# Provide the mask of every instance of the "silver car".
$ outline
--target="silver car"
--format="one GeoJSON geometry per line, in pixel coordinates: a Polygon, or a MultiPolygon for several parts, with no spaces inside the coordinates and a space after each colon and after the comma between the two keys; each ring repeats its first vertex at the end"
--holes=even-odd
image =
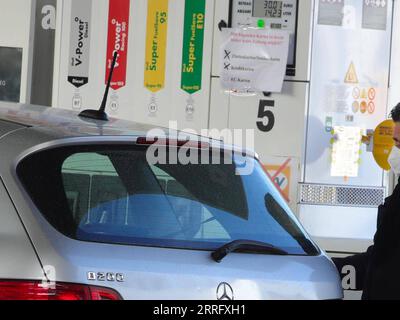
{"type": "Polygon", "coordinates": [[[81,299],[109,300],[126,299],[240,300],[257,299],[342,299],[342,291],[338,274],[334,265],[309,237],[263,170],[256,156],[214,140],[193,136],[184,141],[177,139],[178,134],[158,127],[158,132],[165,132],[165,138],[151,137],[154,127],[115,119],[108,122],[86,120],[71,111],[35,106],[2,103],[0,107],[0,197],[1,209],[0,238],[0,299],[30,299],[34,300],[81,299]],[[210,160],[184,163],[170,161],[175,152],[191,153],[192,160],[210,160]],[[250,174],[238,174],[243,163],[253,166],[250,174]],[[218,163],[214,157],[232,160],[218,163]],[[150,154],[165,162],[151,160],[150,154]]]}

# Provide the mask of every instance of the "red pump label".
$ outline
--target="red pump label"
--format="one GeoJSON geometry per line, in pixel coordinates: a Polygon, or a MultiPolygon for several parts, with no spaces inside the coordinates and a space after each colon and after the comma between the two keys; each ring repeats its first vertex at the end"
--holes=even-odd
{"type": "Polygon", "coordinates": [[[130,0],[109,0],[108,36],[107,47],[106,72],[105,83],[107,84],[110,71],[113,59],[114,52],[117,51],[118,55],[111,83],[111,89],[117,90],[125,86],[126,84],[127,61],[128,47],[129,23],[130,5],[130,0]]]}

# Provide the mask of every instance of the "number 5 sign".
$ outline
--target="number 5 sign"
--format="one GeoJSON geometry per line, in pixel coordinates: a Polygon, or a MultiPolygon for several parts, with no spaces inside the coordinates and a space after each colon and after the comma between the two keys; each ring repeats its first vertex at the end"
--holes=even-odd
{"type": "Polygon", "coordinates": [[[261,100],[259,105],[258,116],[257,127],[260,131],[265,132],[269,132],[274,128],[275,124],[275,118],[274,113],[269,109],[275,107],[275,101],[271,100],[261,100]]]}

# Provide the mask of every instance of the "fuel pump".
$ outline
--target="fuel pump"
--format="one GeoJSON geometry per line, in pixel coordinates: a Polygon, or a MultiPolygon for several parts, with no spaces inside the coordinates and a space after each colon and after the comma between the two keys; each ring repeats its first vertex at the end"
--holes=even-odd
{"type": "Polygon", "coordinates": [[[211,101],[210,126],[222,128],[250,128],[255,130],[255,147],[267,172],[277,185],[308,231],[323,248],[331,252],[361,252],[370,244],[376,227],[377,206],[383,202],[388,187],[383,170],[375,163],[371,148],[363,143],[363,136],[367,136],[389,115],[387,102],[393,1],[358,1],[354,0],[338,1],[256,1],[227,0],[216,3],[216,21],[211,101]],[[219,82],[219,29],[225,26],[235,28],[249,27],[285,30],[290,33],[290,46],[287,70],[282,93],[258,93],[253,96],[222,92],[219,82]]]}
{"type": "Polygon", "coordinates": [[[301,163],[305,126],[304,122],[308,98],[310,75],[310,66],[311,28],[313,1],[299,1],[295,0],[271,1],[251,0],[247,1],[231,0],[216,1],[214,42],[212,90],[211,95],[210,128],[254,129],[255,135],[255,147],[267,172],[271,176],[294,211],[297,211],[297,187],[301,177],[301,163]],[[220,71],[219,46],[221,38],[219,29],[224,27],[239,28],[261,28],[269,30],[287,31],[290,36],[286,76],[281,93],[258,92],[252,95],[243,95],[221,91],[220,83],[220,71]]]}
{"type": "Polygon", "coordinates": [[[304,165],[304,176],[299,189],[299,218],[310,233],[326,250],[333,252],[363,252],[370,244],[376,229],[377,208],[383,201],[387,191],[383,170],[376,163],[371,146],[363,143],[362,136],[368,136],[388,115],[388,92],[392,23],[393,1],[366,1],[348,0],[339,2],[319,1],[315,3],[315,16],[313,30],[313,37],[310,97],[308,109],[304,165]]]}

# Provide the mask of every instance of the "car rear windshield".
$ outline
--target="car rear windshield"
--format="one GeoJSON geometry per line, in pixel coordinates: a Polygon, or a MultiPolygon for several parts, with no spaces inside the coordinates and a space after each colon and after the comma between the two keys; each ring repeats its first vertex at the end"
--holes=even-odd
{"type": "MultiPolygon", "coordinates": [[[[245,159],[255,167],[250,174],[239,175],[236,158],[233,154],[231,163],[213,164],[175,163],[153,164],[147,160],[147,146],[109,145],[93,146],[76,146],[60,147],[38,152],[23,159],[17,166],[17,174],[33,202],[51,225],[61,233],[75,240],[115,244],[162,247],[201,250],[213,250],[230,241],[242,239],[266,242],[282,249],[293,255],[316,255],[318,251],[301,228],[281,196],[269,179],[258,161],[252,158],[245,159]]],[[[166,159],[171,159],[166,149],[166,159]]]]}

